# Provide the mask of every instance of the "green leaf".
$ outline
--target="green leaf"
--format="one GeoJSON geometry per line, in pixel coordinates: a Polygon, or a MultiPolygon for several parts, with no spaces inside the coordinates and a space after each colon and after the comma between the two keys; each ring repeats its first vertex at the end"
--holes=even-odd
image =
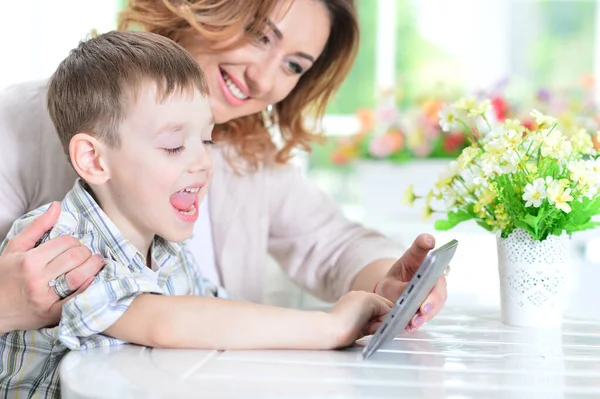
{"type": "Polygon", "coordinates": [[[483,228],[488,231],[492,232],[493,230],[493,228],[486,223],[480,220],[476,222],[477,225],[483,228]]]}
{"type": "Polygon", "coordinates": [[[539,239],[538,236],[538,226],[536,225],[533,226],[527,222],[523,220],[515,220],[514,223],[515,227],[520,228],[529,232],[534,239],[539,239]]]}
{"type": "Polygon", "coordinates": [[[447,220],[439,220],[435,222],[434,226],[437,230],[446,231],[465,221],[472,219],[476,217],[473,213],[465,211],[457,211],[455,212],[449,212],[447,220]]]}

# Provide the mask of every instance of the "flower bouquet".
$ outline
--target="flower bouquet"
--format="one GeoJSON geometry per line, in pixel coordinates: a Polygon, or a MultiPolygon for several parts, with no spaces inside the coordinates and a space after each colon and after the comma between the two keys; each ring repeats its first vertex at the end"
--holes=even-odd
{"type": "Polygon", "coordinates": [[[360,125],[359,131],[355,136],[339,139],[336,148],[332,155],[332,163],[339,165],[343,165],[357,159],[384,160],[396,163],[403,163],[415,158],[453,158],[457,156],[467,143],[462,130],[443,131],[438,123],[438,114],[447,98],[441,93],[436,93],[399,103],[392,93],[385,94],[375,109],[361,109],[357,111],[356,115],[360,125]]]}
{"type": "MultiPolygon", "coordinates": [[[[572,128],[567,135],[558,129],[556,119],[535,110],[530,113],[534,123],[527,127],[517,120],[507,120],[492,125],[487,115],[491,107],[490,100],[478,102],[472,96],[445,107],[440,111],[440,124],[444,130],[462,128],[469,137],[471,144],[465,148],[425,198],[427,215],[439,211],[434,204],[435,200],[445,201],[444,218],[435,222],[435,228],[445,231],[467,220],[473,220],[481,227],[497,234],[498,253],[503,322],[524,326],[556,326],[560,324],[569,284],[570,250],[570,235],[575,232],[593,228],[600,224],[591,218],[600,213],[600,161],[591,135],[584,128],[572,128]]],[[[407,195],[409,202],[419,198],[409,189],[407,195]]]]}

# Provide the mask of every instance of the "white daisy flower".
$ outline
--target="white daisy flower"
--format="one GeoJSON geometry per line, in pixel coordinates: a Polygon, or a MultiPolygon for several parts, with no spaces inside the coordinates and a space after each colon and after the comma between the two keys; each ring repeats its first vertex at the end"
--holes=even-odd
{"type": "Polygon", "coordinates": [[[439,123],[441,127],[444,132],[449,132],[454,131],[460,129],[460,125],[457,119],[458,115],[457,116],[457,111],[452,105],[444,104],[438,114],[440,119],[439,123]]]}
{"type": "Polygon", "coordinates": [[[537,208],[541,206],[544,199],[547,198],[546,186],[544,180],[544,179],[539,178],[530,183],[525,186],[524,192],[522,198],[526,202],[525,206],[529,207],[533,206],[537,208]]]}

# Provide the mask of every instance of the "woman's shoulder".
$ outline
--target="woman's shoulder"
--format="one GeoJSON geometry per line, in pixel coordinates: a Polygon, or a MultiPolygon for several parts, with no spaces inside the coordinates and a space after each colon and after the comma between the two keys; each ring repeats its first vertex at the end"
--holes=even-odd
{"type": "Polygon", "coordinates": [[[47,81],[45,78],[44,80],[40,80],[14,84],[0,90],[0,112],[5,113],[8,111],[15,111],[29,109],[36,107],[40,107],[45,108],[45,104],[47,89],[47,81]]]}
{"type": "Polygon", "coordinates": [[[35,135],[42,134],[46,129],[54,132],[46,105],[47,80],[34,81],[16,84],[0,90],[0,128],[2,129],[4,138],[8,138],[7,132],[15,131],[18,136],[28,141],[35,135]]]}

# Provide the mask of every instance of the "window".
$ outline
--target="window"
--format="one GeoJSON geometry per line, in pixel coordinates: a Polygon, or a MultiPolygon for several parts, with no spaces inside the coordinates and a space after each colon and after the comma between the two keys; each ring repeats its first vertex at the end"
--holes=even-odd
{"type": "Polygon", "coordinates": [[[493,1],[467,0],[386,0],[364,1],[357,1],[362,34],[362,41],[358,58],[353,70],[329,108],[324,124],[327,135],[346,135],[354,133],[359,126],[354,114],[360,108],[372,108],[377,102],[377,92],[395,86],[399,98],[404,101],[410,101],[427,93],[429,89],[441,84],[467,91],[489,90],[509,79],[512,88],[519,88],[523,93],[545,88],[557,90],[583,84],[592,84],[594,75],[600,75],[600,31],[599,8],[595,0],[499,0],[493,1]]]}

